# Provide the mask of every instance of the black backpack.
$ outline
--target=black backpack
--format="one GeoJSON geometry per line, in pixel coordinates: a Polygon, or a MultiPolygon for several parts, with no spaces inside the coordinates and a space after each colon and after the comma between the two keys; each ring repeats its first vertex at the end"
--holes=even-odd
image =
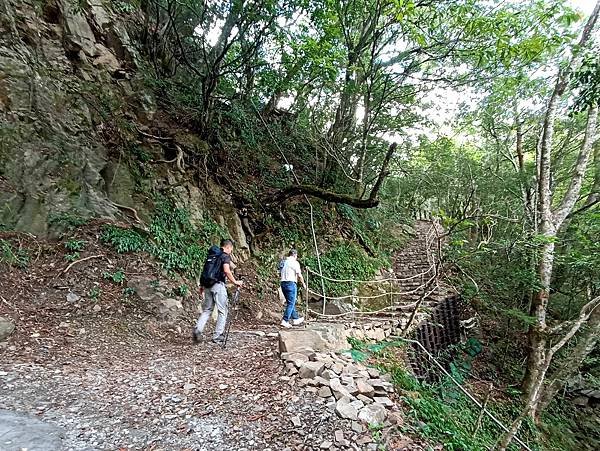
{"type": "Polygon", "coordinates": [[[286,259],[284,258],[283,258],[278,262],[277,269],[279,274],[281,275],[281,273],[283,270],[285,266],[286,259]]]}
{"type": "Polygon", "coordinates": [[[204,264],[200,279],[200,284],[206,288],[211,288],[214,284],[218,282],[222,274],[221,264],[222,262],[221,257],[223,252],[219,246],[211,246],[204,264]]]}

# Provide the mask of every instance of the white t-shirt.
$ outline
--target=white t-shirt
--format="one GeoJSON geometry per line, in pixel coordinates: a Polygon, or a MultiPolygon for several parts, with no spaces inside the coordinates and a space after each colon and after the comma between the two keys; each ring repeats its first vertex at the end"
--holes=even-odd
{"type": "Polygon", "coordinates": [[[297,283],[298,275],[302,274],[299,262],[291,257],[287,257],[285,260],[284,265],[281,271],[281,281],[288,281],[297,283]]]}

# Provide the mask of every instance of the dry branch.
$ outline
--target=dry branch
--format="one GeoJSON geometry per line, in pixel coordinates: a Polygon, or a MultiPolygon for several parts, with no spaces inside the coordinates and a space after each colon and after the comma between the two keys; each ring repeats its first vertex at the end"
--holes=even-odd
{"type": "Polygon", "coordinates": [[[61,270],[61,274],[65,274],[76,264],[92,259],[105,257],[105,255],[101,254],[99,255],[95,255],[86,257],[75,261],[71,263],[62,271],[61,270]]]}
{"type": "Polygon", "coordinates": [[[145,137],[158,141],[173,141],[174,137],[163,137],[154,135],[144,132],[138,128],[136,126],[138,133],[145,137]]]}

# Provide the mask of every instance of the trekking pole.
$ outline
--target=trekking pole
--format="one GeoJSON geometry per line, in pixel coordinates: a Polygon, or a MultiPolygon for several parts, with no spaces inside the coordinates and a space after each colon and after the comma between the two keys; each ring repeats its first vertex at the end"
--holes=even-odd
{"type": "Polygon", "coordinates": [[[228,314],[227,321],[225,329],[223,344],[223,349],[225,349],[228,339],[229,334],[233,320],[234,312],[238,312],[236,307],[238,303],[240,295],[240,288],[238,287],[235,292],[232,298],[231,303],[231,309],[232,311],[228,314]]]}

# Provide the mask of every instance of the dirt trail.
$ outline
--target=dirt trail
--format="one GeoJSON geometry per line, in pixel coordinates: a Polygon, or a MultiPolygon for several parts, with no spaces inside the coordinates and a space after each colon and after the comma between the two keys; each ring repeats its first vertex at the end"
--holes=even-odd
{"type": "MultiPolygon", "coordinates": [[[[280,310],[281,305],[258,296],[256,277],[248,277],[244,291],[241,314],[233,325],[229,345],[225,350],[209,341],[194,346],[189,332],[196,318],[197,298],[192,294],[183,300],[183,307],[172,322],[164,322],[156,317],[157,305],[142,300],[140,296],[127,296],[125,286],[106,277],[121,267],[127,282],[137,277],[156,280],[165,294],[173,292],[183,281],[164,278],[156,264],[140,255],[118,254],[100,244],[98,224],[71,235],[71,239],[84,239],[88,245],[79,258],[103,254],[104,258],[82,261],[66,271],[65,243],[38,241],[24,234],[0,234],[11,241],[15,249],[32,249],[26,267],[0,266],[0,316],[11,320],[16,328],[6,342],[0,343],[0,415],[23,414],[60,429],[63,447],[29,448],[48,450],[259,450],[273,451],[331,449],[377,450],[383,434],[367,430],[337,416],[325,399],[297,386],[297,379],[289,376],[276,352],[278,347],[275,326],[249,319],[248,312],[280,310]]],[[[411,440],[392,449],[425,449],[411,440]]],[[[0,451],[22,449],[4,445],[0,423],[0,451]]]]}
{"type": "Polygon", "coordinates": [[[272,331],[263,329],[259,331],[233,331],[228,349],[224,350],[210,342],[194,345],[182,337],[172,340],[107,336],[91,332],[74,341],[71,346],[56,348],[50,353],[45,352],[45,339],[33,338],[38,347],[30,345],[16,349],[15,344],[3,352],[0,367],[0,405],[4,409],[31,414],[45,422],[61,426],[65,432],[64,445],[67,450],[125,449],[168,450],[251,450],[318,449],[324,440],[334,440],[335,429],[349,430],[349,425],[324,406],[322,400],[309,394],[298,395],[298,389],[289,385],[281,364],[274,354],[276,338],[261,335],[272,331]],[[298,417],[301,427],[294,427],[291,417],[298,417]]]}

